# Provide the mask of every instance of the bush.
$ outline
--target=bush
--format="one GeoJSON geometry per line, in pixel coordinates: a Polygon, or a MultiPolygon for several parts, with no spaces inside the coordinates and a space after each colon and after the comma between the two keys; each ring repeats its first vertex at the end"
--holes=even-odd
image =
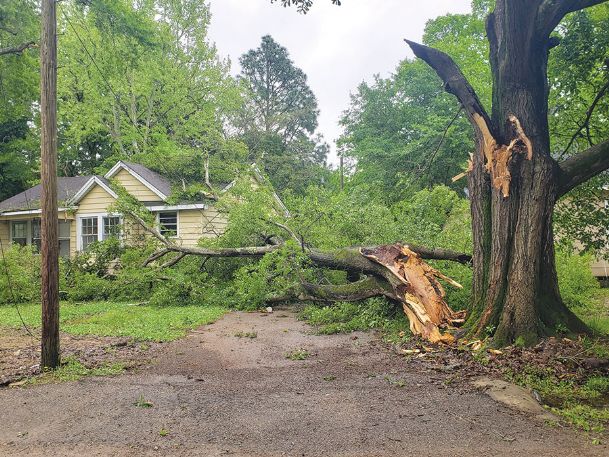
{"type": "Polygon", "coordinates": [[[11,247],[4,251],[4,255],[0,255],[0,303],[4,304],[9,303],[14,303],[27,302],[39,299],[40,293],[40,258],[34,247],[28,246],[23,247],[13,244],[11,247]]]}

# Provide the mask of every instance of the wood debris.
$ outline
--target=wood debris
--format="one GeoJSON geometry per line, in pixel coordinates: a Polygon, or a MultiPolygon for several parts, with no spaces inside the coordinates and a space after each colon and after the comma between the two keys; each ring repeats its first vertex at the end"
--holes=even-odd
{"type": "Polygon", "coordinates": [[[454,328],[464,322],[465,312],[456,312],[451,310],[444,299],[445,291],[438,279],[443,279],[455,287],[462,288],[460,284],[442,274],[423,261],[420,257],[407,246],[397,244],[361,250],[362,255],[382,265],[390,271],[394,279],[392,283],[396,295],[402,303],[402,307],[410,322],[410,328],[414,335],[420,335],[428,341],[452,344],[455,340],[454,336],[448,332],[442,333],[441,329],[445,330],[454,328]]]}

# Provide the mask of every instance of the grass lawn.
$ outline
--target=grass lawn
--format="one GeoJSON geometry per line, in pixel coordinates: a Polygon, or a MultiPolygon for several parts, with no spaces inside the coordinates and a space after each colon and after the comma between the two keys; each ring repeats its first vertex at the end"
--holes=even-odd
{"type": "MultiPolygon", "coordinates": [[[[226,308],[207,306],[172,306],[165,307],[135,306],[123,303],[107,302],[95,302],[78,304],[62,302],[60,306],[60,325],[63,332],[75,335],[87,335],[132,337],[137,340],[144,340],[161,342],[170,341],[183,337],[191,328],[214,322],[226,312],[226,308]]],[[[41,311],[40,304],[21,304],[18,308],[26,324],[32,328],[39,328],[41,324],[41,311]]],[[[2,305],[0,309],[0,326],[17,328],[22,326],[15,305],[2,305]]]]}

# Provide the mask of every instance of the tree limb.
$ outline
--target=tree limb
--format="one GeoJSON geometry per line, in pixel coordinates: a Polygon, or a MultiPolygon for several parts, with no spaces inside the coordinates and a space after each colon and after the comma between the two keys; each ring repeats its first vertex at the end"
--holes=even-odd
{"type": "Polygon", "coordinates": [[[320,285],[308,283],[302,283],[304,294],[299,295],[299,300],[331,303],[343,301],[358,301],[363,300],[377,296],[384,296],[392,300],[399,301],[392,287],[388,282],[372,276],[359,281],[347,284],[335,285],[320,285]]]}
{"type": "Polygon", "coordinates": [[[179,255],[167,262],[161,265],[161,269],[169,268],[176,265],[178,263],[185,258],[187,254],[185,253],[180,253],[179,255]]]}
{"type": "Polygon", "coordinates": [[[445,53],[438,50],[409,40],[404,40],[411,48],[415,55],[425,61],[434,70],[444,83],[446,91],[456,96],[465,110],[470,121],[478,133],[478,138],[483,138],[490,133],[493,138],[495,137],[490,119],[480,100],[475,91],[452,58],[445,53]],[[486,126],[481,126],[481,119],[486,126]],[[483,130],[488,130],[488,133],[483,130]]]}
{"type": "Polygon", "coordinates": [[[609,168],[609,139],[592,147],[583,152],[573,156],[565,160],[559,164],[560,169],[559,182],[559,198],[574,188],[609,168]]]}
{"type": "Polygon", "coordinates": [[[585,129],[589,132],[589,124],[595,109],[598,104],[602,98],[609,89],[609,79],[601,88],[587,111],[586,116],[584,122],[578,129],[572,137],[564,151],[561,156],[566,155],[569,150],[583,130],[585,129]]]}
{"type": "Polygon", "coordinates": [[[609,1],[609,0],[544,0],[540,6],[537,15],[541,36],[549,36],[556,27],[567,14],[593,6],[609,1]]]}
{"type": "Polygon", "coordinates": [[[37,44],[33,41],[29,41],[16,46],[8,47],[4,48],[0,48],[0,56],[2,55],[13,54],[20,54],[27,49],[36,45],[37,44]]]}

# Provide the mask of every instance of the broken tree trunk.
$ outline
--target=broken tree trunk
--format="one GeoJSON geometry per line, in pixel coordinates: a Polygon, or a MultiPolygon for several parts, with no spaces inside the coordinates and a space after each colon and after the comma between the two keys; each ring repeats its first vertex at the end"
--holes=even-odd
{"type": "MultiPolygon", "coordinates": [[[[465,312],[451,310],[445,300],[445,291],[438,279],[443,280],[455,287],[462,288],[459,284],[428,265],[423,259],[449,260],[467,264],[472,260],[470,255],[447,250],[395,244],[373,247],[356,247],[339,249],[329,252],[302,247],[313,265],[322,268],[347,271],[349,277],[354,278],[366,275],[363,279],[341,285],[329,285],[301,284],[301,289],[288,297],[269,297],[272,302],[294,300],[332,302],[362,300],[377,296],[383,296],[399,303],[409,320],[412,332],[432,342],[452,343],[456,338],[448,331],[464,324],[465,312]]],[[[229,248],[184,247],[163,236],[157,229],[149,226],[137,214],[130,212],[130,216],[147,232],[161,242],[162,248],[148,258],[143,265],[147,266],[173,253],[177,256],[163,264],[161,268],[173,267],[188,255],[206,257],[260,257],[283,248],[283,241],[276,236],[266,237],[271,244],[264,246],[229,248]]],[[[274,223],[288,233],[292,233],[289,227],[274,223]]]]}
{"type": "Polygon", "coordinates": [[[412,333],[433,342],[453,343],[455,339],[451,333],[442,333],[440,329],[448,329],[453,328],[464,323],[465,311],[456,312],[450,309],[444,298],[445,291],[438,279],[443,279],[453,286],[461,288],[462,286],[444,275],[426,263],[414,252],[409,247],[397,244],[368,249],[362,249],[362,255],[383,266],[390,274],[384,276],[393,287],[396,298],[401,302],[403,309],[409,320],[412,333]]]}
{"type": "Polygon", "coordinates": [[[520,341],[530,345],[543,336],[555,334],[559,327],[577,333],[588,331],[586,327],[564,304],[559,292],[555,263],[552,217],[556,201],[568,191],[609,167],[609,141],[600,144],[561,163],[552,158],[548,122],[548,85],[547,68],[549,51],[558,43],[550,35],[565,15],[608,0],[498,0],[486,23],[493,83],[492,112],[488,114],[471,85],[452,59],[443,52],[408,41],[415,55],[430,65],[444,82],[446,90],[457,97],[475,130],[477,147],[468,170],[474,246],[473,259],[473,301],[471,321],[467,323],[473,334],[484,336],[494,332],[494,344],[501,346],[520,341]]]}

